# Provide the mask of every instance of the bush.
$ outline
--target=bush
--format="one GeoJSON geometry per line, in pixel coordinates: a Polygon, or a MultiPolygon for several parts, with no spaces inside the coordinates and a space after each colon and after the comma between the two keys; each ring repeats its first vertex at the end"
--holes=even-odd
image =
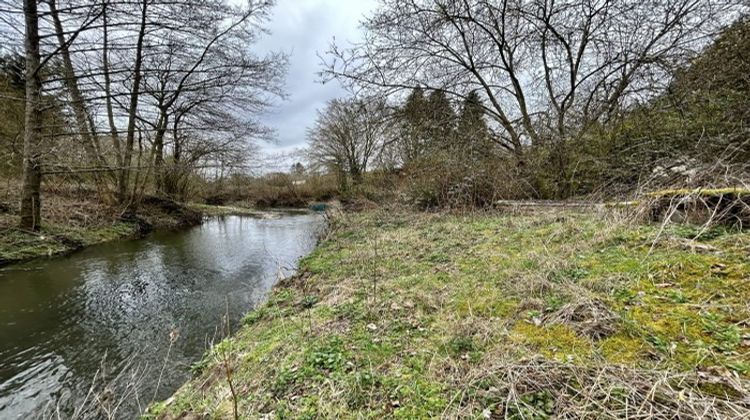
{"type": "Polygon", "coordinates": [[[494,202],[500,199],[518,198],[524,196],[524,191],[519,181],[515,164],[511,161],[495,157],[472,161],[454,158],[445,153],[438,153],[430,157],[410,163],[406,171],[405,197],[409,203],[421,209],[442,208],[480,208],[492,206],[494,202]]]}
{"type": "Polygon", "coordinates": [[[213,182],[206,185],[204,189],[203,200],[206,204],[217,205],[226,205],[237,203],[260,207],[306,207],[310,202],[331,200],[339,195],[337,184],[334,176],[323,175],[298,176],[279,173],[275,173],[260,177],[238,176],[224,182],[213,182]]]}

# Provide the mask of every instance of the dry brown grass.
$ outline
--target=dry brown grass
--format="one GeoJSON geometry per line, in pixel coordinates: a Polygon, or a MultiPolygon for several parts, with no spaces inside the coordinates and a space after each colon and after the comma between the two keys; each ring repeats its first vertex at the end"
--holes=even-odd
{"type": "Polygon", "coordinates": [[[448,417],[470,417],[470,413],[483,412],[486,418],[540,419],[554,414],[554,418],[567,419],[750,419],[750,382],[735,378],[651,370],[643,370],[607,364],[583,366],[535,358],[523,361],[503,361],[473,373],[470,387],[466,389],[459,408],[450,413],[446,413],[448,417]],[[493,402],[488,408],[487,401],[493,402]]]}

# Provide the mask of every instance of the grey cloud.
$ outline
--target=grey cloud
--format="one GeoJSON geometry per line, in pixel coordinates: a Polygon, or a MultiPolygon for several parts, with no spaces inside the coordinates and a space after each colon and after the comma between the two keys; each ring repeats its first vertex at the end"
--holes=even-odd
{"type": "Polygon", "coordinates": [[[363,15],[374,8],[375,0],[356,1],[318,0],[279,0],[268,27],[271,33],[261,40],[257,48],[261,51],[281,50],[290,54],[290,64],[286,87],[289,96],[288,100],[279,102],[276,107],[262,117],[262,121],[277,132],[277,144],[264,146],[265,150],[270,152],[304,146],[306,129],[314,120],[316,110],[324,105],[327,100],[343,95],[345,91],[335,82],[324,85],[318,82],[316,73],[320,70],[318,52],[324,52],[334,37],[338,40],[353,40],[359,37],[359,22],[363,15]]]}

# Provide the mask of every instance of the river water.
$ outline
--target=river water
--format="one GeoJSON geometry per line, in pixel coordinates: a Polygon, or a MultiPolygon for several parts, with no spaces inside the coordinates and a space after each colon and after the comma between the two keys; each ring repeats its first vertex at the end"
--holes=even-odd
{"type": "Polygon", "coordinates": [[[323,225],[322,217],[314,214],[285,214],[270,220],[235,216],[208,219],[203,225],[181,232],[155,234],[140,240],[114,242],[90,248],[64,258],[41,260],[0,269],[0,419],[35,418],[48,417],[57,409],[61,418],[82,417],[80,410],[109,410],[113,418],[133,418],[152,401],[166,398],[190,377],[190,366],[199,360],[210,344],[223,336],[225,313],[234,329],[245,313],[261,302],[281,276],[291,274],[300,258],[310,252],[323,225]]]}

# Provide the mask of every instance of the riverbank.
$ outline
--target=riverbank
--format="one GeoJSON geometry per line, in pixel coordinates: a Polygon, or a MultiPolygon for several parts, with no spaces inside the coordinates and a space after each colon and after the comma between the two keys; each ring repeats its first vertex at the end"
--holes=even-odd
{"type": "Polygon", "coordinates": [[[704,232],[689,226],[641,226],[601,213],[539,210],[527,215],[480,214],[467,216],[376,211],[344,215],[333,220],[331,234],[301,265],[301,275],[278,286],[264,306],[248,315],[234,337],[221,342],[194,367],[195,379],[182,387],[172,398],[151,408],[147,418],[233,418],[235,402],[241,418],[412,418],[435,417],[512,418],[702,417],[739,418],[750,416],[750,283],[750,234],[718,228],[704,232]]]}
{"type": "Polygon", "coordinates": [[[286,207],[272,208],[253,208],[236,205],[229,206],[227,205],[212,205],[191,203],[186,206],[195,211],[199,212],[205,216],[215,217],[222,216],[245,216],[264,219],[280,217],[283,214],[306,214],[315,211],[305,207],[291,208],[286,207]]]}
{"type": "Polygon", "coordinates": [[[224,336],[222,325],[229,325],[233,332],[247,311],[264,301],[280,274],[295,267],[298,260],[314,248],[325,221],[320,215],[308,212],[263,218],[242,216],[206,217],[200,226],[171,232],[157,232],[139,240],[118,240],[92,247],[63,258],[52,258],[3,268],[0,272],[0,353],[3,362],[0,371],[0,418],[87,418],[136,419],[150,403],[167,398],[191,377],[190,367],[208,348],[207,342],[224,336]]]}
{"type": "Polygon", "coordinates": [[[147,197],[136,213],[123,214],[114,209],[90,200],[81,200],[59,195],[51,197],[49,206],[53,208],[43,214],[44,223],[39,233],[17,229],[18,217],[9,207],[5,213],[0,213],[0,267],[37,258],[61,256],[98,244],[115,240],[139,238],[155,230],[177,230],[200,224],[205,212],[211,215],[224,215],[237,214],[236,210],[201,206],[185,205],[152,197],[147,197]]]}
{"type": "Polygon", "coordinates": [[[194,203],[179,203],[154,197],[146,197],[136,213],[126,214],[118,214],[115,210],[91,201],[73,201],[58,197],[54,197],[55,205],[63,203],[71,211],[64,214],[73,214],[73,217],[58,218],[53,214],[45,218],[46,221],[39,232],[25,231],[17,228],[18,218],[8,208],[6,213],[0,213],[0,267],[39,258],[62,256],[95,245],[116,240],[133,239],[140,238],[154,231],[175,231],[200,224],[204,217],[243,216],[267,219],[294,212],[307,213],[308,209],[273,209],[265,210],[234,206],[219,206],[194,203]]]}

